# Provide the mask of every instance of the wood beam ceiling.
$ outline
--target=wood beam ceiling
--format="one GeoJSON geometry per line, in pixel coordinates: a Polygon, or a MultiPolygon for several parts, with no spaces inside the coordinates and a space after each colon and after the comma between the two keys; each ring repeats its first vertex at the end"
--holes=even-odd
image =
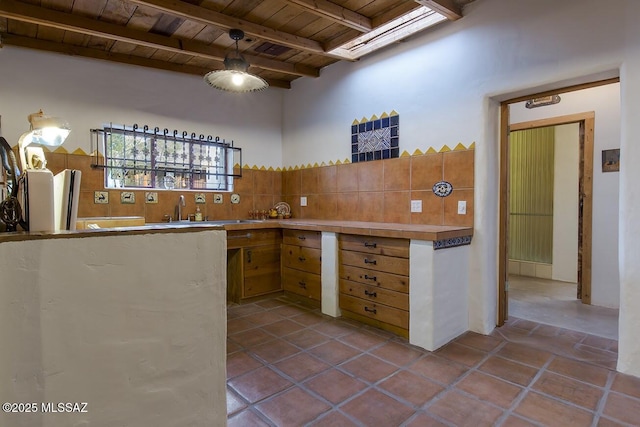
{"type": "Polygon", "coordinates": [[[462,18],[462,11],[460,7],[452,0],[415,0],[416,2],[433,10],[439,13],[444,16],[448,19],[453,21],[462,18]]]}
{"type": "Polygon", "coordinates": [[[294,4],[318,16],[329,19],[344,26],[352,28],[361,32],[367,32],[373,29],[372,20],[365,16],[326,0],[285,0],[289,3],[294,4]]]}

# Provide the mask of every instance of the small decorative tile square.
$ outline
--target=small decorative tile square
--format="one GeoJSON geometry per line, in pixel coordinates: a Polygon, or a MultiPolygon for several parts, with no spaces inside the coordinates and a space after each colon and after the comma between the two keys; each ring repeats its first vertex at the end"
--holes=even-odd
{"type": "Polygon", "coordinates": [[[135,194],[134,192],[130,192],[124,191],[126,192],[121,192],[121,204],[135,204],[135,194]]]}
{"type": "Polygon", "coordinates": [[[217,193],[213,195],[213,203],[218,204],[222,204],[223,202],[223,194],[219,194],[217,193]]]}
{"type": "Polygon", "coordinates": [[[108,204],[109,202],[109,195],[108,191],[94,191],[94,203],[97,204],[108,204]]]}
{"type": "Polygon", "coordinates": [[[158,202],[158,193],[156,192],[145,192],[145,203],[150,204],[157,204],[158,202]]]}
{"type": "Polygon", "coordinates": [[[206,202],[206,200],[205,193],[196,193],[194,197],[195,197],[195,203],[198,204],[205,204],[206,202]]]}
{"type": "Polygon", "coordinates": [[[385,112],[378,118],[375,114],[369,119],[354,120],[351,127],[351,163],[392,158],[397,158],[400,156],[399,141],[399,114],[393,109],[389,115],[385,112]]]}

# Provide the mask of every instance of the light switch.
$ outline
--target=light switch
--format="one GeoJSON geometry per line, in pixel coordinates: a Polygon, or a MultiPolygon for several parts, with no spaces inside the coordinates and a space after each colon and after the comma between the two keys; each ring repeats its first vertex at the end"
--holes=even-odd
{"type": "Polygon", "coordinates": [[[422,200],[411,200],[411,212],[414,213],[418,213],[422,212],[422,200]]]}
{"type": "Polygon", "coordinates": [[[307,197],[305,196],[301,196],[300,199],[300,206],[307,206],[307,197]]]}
{"type": "Polygon", "coordinates": [[[458,201],[458,214],[463,215],[467,214],[466,213],[466,201],[458,201]]]}

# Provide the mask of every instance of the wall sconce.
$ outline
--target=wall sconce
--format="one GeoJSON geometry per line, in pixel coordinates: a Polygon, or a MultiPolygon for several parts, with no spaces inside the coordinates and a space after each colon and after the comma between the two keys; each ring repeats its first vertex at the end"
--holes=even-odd
{"type": "Polygon", "coordinates": [[[230,38],[235,41],[235,52],[231,52],[226,55],[224,60],[225,70],[215,70],[208,73],[204,76],[205,82],[217,89],[233,92],[247,92],[264,90],[268,87],[268,83],[260,77],[249,73],[248,70],[249,64],[244,57],[238,50],[238,41],[244,39],[244,31],[237,29],[231,29],[229,33],[230,38]]]}

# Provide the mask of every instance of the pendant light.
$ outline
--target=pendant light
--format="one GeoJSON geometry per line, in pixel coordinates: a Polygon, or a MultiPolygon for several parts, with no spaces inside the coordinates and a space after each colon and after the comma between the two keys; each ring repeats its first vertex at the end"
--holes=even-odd
{"type": "Polygon", "coordinates": [[[233,92],[248,92],[264,90],[268,87],[268,83],[260,77],[247,72],[249,64],[239,51],[238,46],[238,41],[244,39],[244,31],[237,29],[231,29],[229,33],[230,38],[235,41],[235,52],[231,52],[226,55],[224,60],[225,70],[215,70],[208,73],[204,76],[205,82],[217,89],[233,92]]]}

